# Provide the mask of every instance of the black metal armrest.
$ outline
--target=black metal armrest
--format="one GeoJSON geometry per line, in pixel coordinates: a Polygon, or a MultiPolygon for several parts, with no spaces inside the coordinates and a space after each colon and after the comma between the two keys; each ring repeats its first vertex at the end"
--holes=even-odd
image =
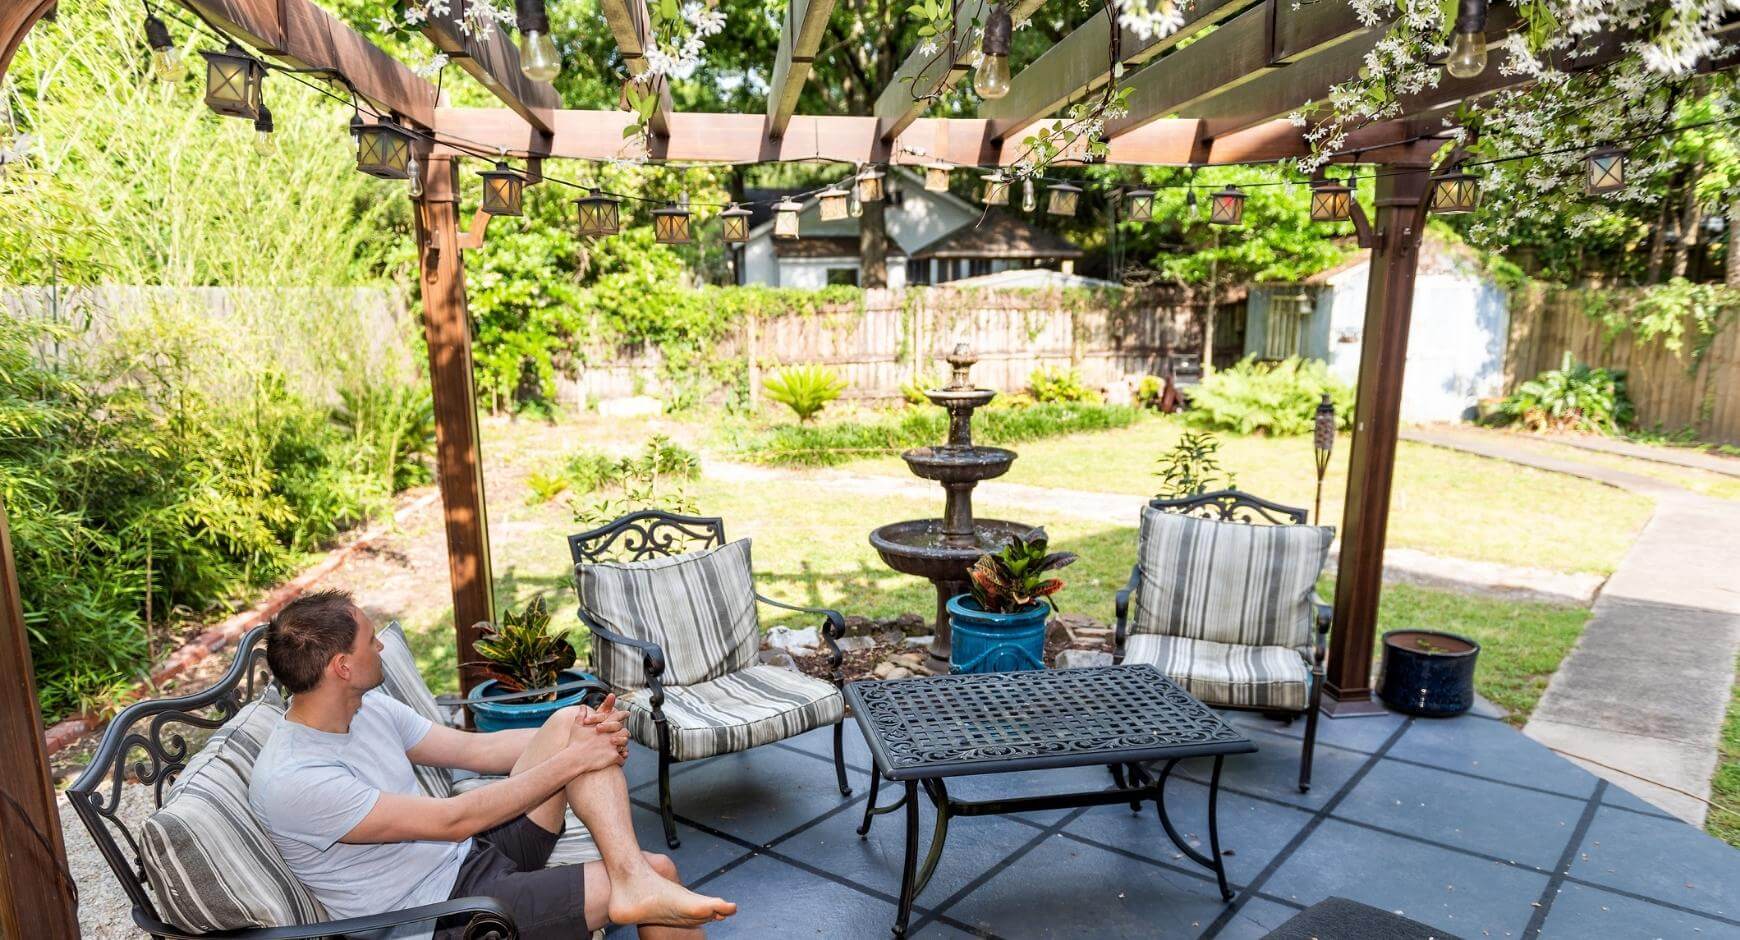
{"type": "Polygon", "coordinates": [[[1313,650],[1315,662],[1320,665],[1326,656],[1327,648],[1327,640],[1333,621],[1333,607],[1313,590],[1310,601],[1313,611],[1315,630],[1313,636],[1313,650]]]}
{"type": "Polygon", "coordinates": [[[829,651],[832,682],[837,686],[843,686],[843,679],[841,669],[843,654],[837,643],[838,639],[844,636],[845,627],[843,615],[839,611],[826,608],[801,606],[775,600],[757,592],[755,596],[758,601],[774,607],[795,611],[822,615],[824,619],[821,636],[829,651]]]}
{"type": "Polygon", "coordinates": [[[662,679],[666,664],[665,655],[661,647],[655,643],[623,636],[605,627],[582,608],[577,611],[580,620],[587,626],[595,641],[601,640],[607,643],[619,644],[638,650],[642,655],[645,674],[650,693],[648,704],[655,722],[663,722],[662,706],[664,699],[662,679]]]}
{"type": "Polygon", "coordinates": [[[1141,575],[1140,565],[1135,565],[1125,586],[1115,593],[1114,661],[1121,661],[1127,624],[1129,601],[1132,594],[1139,586],[1141,575]]]}
{"type": "Polygon", "coordinates": [[[189,933],[145,916],[135,907],[135,919],[137,925],[151,935],[176,940],[299,940],[365,933],[391,927],[434,921],[448,916],[483,915],[482,919],[470,925],[464,935],[467,940],[484,940],[495,937],[505,940],[516,940],[518,932],[511,915],[499,901],[492,897],[474,896],[454,899],[386,913],[311,924],[240,929],[205,933],[189,933]]]}

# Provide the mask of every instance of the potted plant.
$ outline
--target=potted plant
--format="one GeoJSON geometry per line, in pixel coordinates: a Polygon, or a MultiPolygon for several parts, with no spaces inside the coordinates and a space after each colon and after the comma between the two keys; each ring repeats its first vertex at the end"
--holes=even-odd
{"type": "Polygon", "coordinates": [[[1379,696],[1392,707],[1409,714],[1430,717],[1450,717],[1467,711],[1474,702],[1473,677],[1480,644],[1469,638],[1445,632],[1409,629],[1389,631],[1383,634],[1383,650],[1379,696]]]}
{"type": "Polygon", "coordinates": [[[482,665],[492,677],[472,688],[467,700],[476,728],[481,731],[539,727],[559,708],[582,703],[589,693],[606,690],[598,678],[572,668],[577,657],[565,630],[550,630],[550,615],[540,594],[517,614],[510,610],[503,615],[499,624],[479,623],[482,635],[473,646],[482,659],[469,665],[482,665]]]}
{"type": "Polygon", "coordinates": [[[1037,528],[1022,536],[1016,536],[998,552],[982,555],[969,570],[970,593],[955,596],[948,601],[952,639],[950,670],[954,673],[977,673],[1042,669],[1047,618],[1056,608],[1052,598],[1063,586],[1063,581],[1050,574],[1074,562],[1078,556],[1069,552],[1048,552],[1048,539],[1043,529],[1037,528]]]}

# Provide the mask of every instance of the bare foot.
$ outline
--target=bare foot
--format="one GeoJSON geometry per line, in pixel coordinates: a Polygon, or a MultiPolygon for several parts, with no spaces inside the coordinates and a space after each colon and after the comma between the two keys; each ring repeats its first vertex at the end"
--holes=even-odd
{"type": "Polygon", "coordinates": [[[710,922],[722,920],[736,912],[736,904],[718,898],[700,895],[662,877],[649,869],[642,876],[611,882],[608,915],[611,923],[684,927],[697,927],[710,922]]]}

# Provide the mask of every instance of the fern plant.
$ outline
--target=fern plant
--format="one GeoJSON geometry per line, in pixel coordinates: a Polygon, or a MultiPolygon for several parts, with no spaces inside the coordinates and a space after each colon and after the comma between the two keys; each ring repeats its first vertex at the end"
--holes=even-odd
{"type": "MultiPolygon", "coordinates": [[[[498,624],[483,624],[482,635],[473,646],[483,660],[471,665],[482,665],[500,685],[500,692],[518,692],[551,689],[559,683],[560,673],[574,665],[577,653],[567,639],[568,629],[550,631],[550,615],[541,594],[531,600],[521,612],[505,612],[498,624]]],[[[557,695],[552,691],[523,701],[552,701],[557,695]]]]}
{"type": "Polygon", "coordinates": [[[763,385],[771,399],[790,408],[802,422],[809,422],[829,403],[838,399],[848,385],[831,370],[819,365],[785,367],[763,381],[763,385]]]}
{"type": "Polygon", "coordinates": [[[1353,390],[1333,375],[1325,362],[1293,357],[1277,363],[1262,363],[1249,356],[1234,366],[1206,374],[1198,385],[1183,390],[1189,405],[1184,417],[1193,426],[1204,429],[1276,436],[1304,435],[1313,432],[1316,407],[1324,394],[1329,394],[1344,428],[1350,420],[1353,390]]]}
{"type": "Polygon", "coordinates": [[[1624,371],[1593,367],[1575,362],[1568,350],[1564,355],[1559,369],[1546,371],[1521,385],[1500,403],[1498,411],[1502,421],[1519,423],[1532,431],[1563,430],[1587,430],[1610,435],[1632,422],[1635,413],[1627,389],[1624,371]]]}

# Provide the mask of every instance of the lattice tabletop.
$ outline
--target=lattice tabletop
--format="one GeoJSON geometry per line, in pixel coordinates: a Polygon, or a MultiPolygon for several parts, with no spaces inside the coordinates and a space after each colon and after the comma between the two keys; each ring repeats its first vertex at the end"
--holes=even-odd
{"type": "Polygon", "coordinates": [[[889,681],[865,681],[848,684],[844,693],[886,779],[899,780],[1248,752],[1257,749],[1243,734],[1152,666],[1143,664],[1088,668],[938,676],[889,681]]]}

